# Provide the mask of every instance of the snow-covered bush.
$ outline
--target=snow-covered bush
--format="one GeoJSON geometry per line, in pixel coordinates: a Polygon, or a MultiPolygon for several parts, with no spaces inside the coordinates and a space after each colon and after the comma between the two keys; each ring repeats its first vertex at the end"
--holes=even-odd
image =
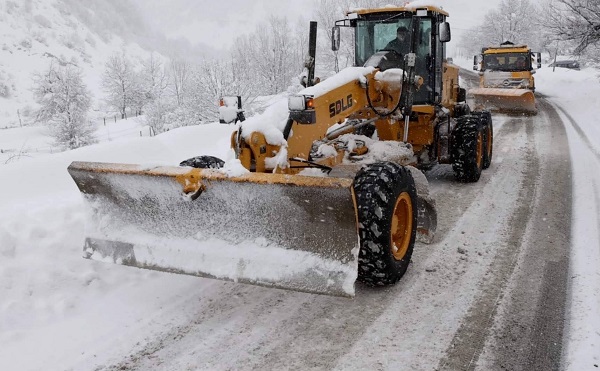
{"type": "Polygon", "coordinates": [[[20,41],[20,43],[21,46],[27,49],[30,49],[32,47],[32,43],[31,39],[27,38],[24,39],[20,41]]]}
{"type": "Polygon", "coordinates": [[[198,114],[198,113],[184,106],[176,106],[174,109],[165,113],[165,125],[170,128],[176,128],[186,126],[190,126],[197,125],[202,123],[202,118],[198,114]]]}
{"type": "Polygon", "coordinates": [[[9,14],[15,14],[15,12],[17,12],[19,8],[19,6],[16,2],[12,1],[7,1],[6,4],[6,12],[9,14]]]}
{"type": "Polygon", "coordinates": [[[33,17],[33,18],[35,22],[41,26],[48,29],[52,28],[52,22],[49,20],[44,16],[40,14],[38,14],[33,17]]]}
{"type": "Polygon", "coordinates": [[[73,32],[63,38],[62,41],[63,44],[70,49],[81,51],[85,51],[85,45],[84,40],[75,32],[73,32]]]}
{"type": "Polygon", "coordinates": [[[9,98],[11,95],[12,90],[11,87],[12,85],[14,88],[14,84],[12,81],[11,75],[2,70],[0,70],[0,97],[5,98],[9,98]]]}
{"type": "Polygon", "coordinates": [[[49,46],[48,42],[46,38],[45,34],[38,30],[34,31],[33,31],[31,35],[33,39],[40,43],[41,44],[48,46],[49,46]]]}
{"type": "Polygon", "coordinates": [[[4,83],[6,82],[0,81],[0,97],[5,98],[9,98],[11,92],[9,86],[4,83]]]}
{"type": "Polygon", "coordinates": [[[26,119],[32,117],[34,110],[30,105],[26,105],[18,110],[22,118],[26,119]]]}
{"type": "Polygon", "coordinates": [[[203,119],[196,111],[191,109],[185,105],[178,106],[174,102],[170,103],[163,103],[156,101],[146,106],[145,117],[145,123],[153,128],[156,133],[164,132],[176,128],[180,127],[198,125],[203,123],[203,119]]]}
{"type": "Polygon", "coordinates": [[[167,124],[166,120],[167,112],[168,107],[165,107],[161,102],[155,102],[149,105],[146,109],[145,121],[147,125],[153,128],[155,133],[160,133],[166,130],[165,125],[167,124]]]}
{"type": "Polygon", "coordinates": [[[94,37],[89,33],[86,36],[85,40],[88,44],[94,48],[96,47],[96,41],[94,37]]]}

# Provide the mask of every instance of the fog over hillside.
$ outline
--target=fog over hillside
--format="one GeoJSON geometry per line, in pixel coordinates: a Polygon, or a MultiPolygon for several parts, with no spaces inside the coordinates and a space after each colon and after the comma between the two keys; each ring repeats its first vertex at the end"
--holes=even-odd
{"type": "MultiPolygon", "coordinates": [[[[309,21],[320,20],[319,13],[331,13],[335,19],[342,19],[345,11],[357,7],[366,7],[368,3],[384,6],[390,4],[402,4],[407,1],[345,0],[297,0],[293,1],[267,0],[252,2],[245,0],[227,0],[219,2],[188,0],[171,0],[167,2],[159,0],[130,0],[138,5],[142,16],[165,36],[178,37],[189,40],[192,44],[208,51],[211,47],[220,50],[227,50],[232,44],[236,37],[252,32],[259,23],[267,21],[271,16],[285,17],[292,23],[300,22],[307,30],[309,21]]],[[[482,23],[485,14],[500,5],[500,0],[489,0],[485,2],[478,2],[474,0],[443,0],[440,4],[442,8],[450,13],[449,20],[453,27],[453,40],[448,47],[454,52],[454,46],[463,35],[468,34],[470,29],[482,23]]],[[[532,0],[533,4],[540,0],[532,0]]]]}
{"type": "Polygon", "coordinates": [[[84,81],[92,94],[93,102],[92,106],[97,115],[105,109],[102,100],[101,78],[107,58],[122,51],[135,63],[148,58],[152,50],[164,59],[182,54],[191,59],[199,59],[209,54],[210,48],[199,46],[193,47],[186,39],[170,40],[160,34],[152,24],[144,19],[137,4],[129,0],[113,0],[86,2],[75,0],[26,0],[22,1],[0,0],[0,128],[31,124],[35,105],[32,95],[33,74],[45,71],[52,62],[76,65],[82,69],[84,81]]]}

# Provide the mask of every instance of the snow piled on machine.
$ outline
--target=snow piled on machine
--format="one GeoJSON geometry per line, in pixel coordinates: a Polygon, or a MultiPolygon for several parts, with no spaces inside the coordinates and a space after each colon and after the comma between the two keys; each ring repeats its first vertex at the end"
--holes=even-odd
{"type": "MultiPolygon", "coordinates": [[[[442,0],[416,0],[403,5],[403,7],[409,9],[413,9],[421,7],[435,7],[443,9],[444,1],[442,0]]],[[[353,7],[348,11],[354,12],[365,9],[364,7],[353,7]]],[[[397,8],[401,6],[399,5],[389,4],[382,7],[383,8],[397,8]]]]}
{"type": "Polygon", "coordinates": [[[373,67],[349,67],[342,70],[337,74],[323,81],[318,84],[304,89],[297,94],[301,95],[312,96],[316,98],[332,91],[352,81],[358,80],[362,83],[366,82],[366,75],[373,72],[376,69],[373,67]]]}
{"type": "MultiPolygon", "coordinates": [[[[288,96],[284,95],[281,99],[276,102],[269,107],[261,114],[253,116],[248,118],[240,125],[243,137],[247,140],[253,132],[259,132],[265,135],[267,142],[272,145],[286,145],[285,141],[283,137],[283,132],[289,115],[288,104],[288,96]]],[[[316,98],[325,94],[354,80],[358,80],[362,82],[366,81],[365,76],[374,71],[374,67],[348,67],[337,74],[323,81],[318,84],[304,89],[298,92],[297,95],[312,96],[316,98]]]]}
{"type": "MultiPolygon", "coordinates": [[[[282,135],[289,115],[287,94],[269,107],[261,114],[250,117],[240,124],[241,135],[248,140],[254,131],[262,133],[269,144],[281,147],[278,153],[273,157],[266,159],[267,166],[274,169],[278,167],[283,168],[288,167],[287,142],[282,135]]],[[[401,142],[377,141],[362,135],[346,134],[329,143],[323,143],[319,149],[319,154],[326,156],[335,156],[337,152],[332,143],[340,145],[341,141],[350,153],[357,145],[366,145],[369,149],[368,153],[361,157],[346,161],[354,163],[370,163],[378,161],[392,161],[403,164],[414,162],[412,148],[401,142]]],[[[350,82],[355,81],[366,83],[366,76],[375,71],[375,67],[349,67],[316,85],[300,90],[296,95],[311,96],[316,98],[334,90],[350,82]]],[[[391,69],[384,72],[377,72],[375,79],[390,84],[401,84],[403,73],[402,69],[391,69]]],[[[238,160],[231,159],[227,161],[222,171],[231,176],[244,175],[238,160]]],[[[333,130],[341,125],[333,125],[333,130]]]]}
{"type": "Polygon", "coordinates": [[[414,9],[420,7],[430,6],[434,7],[443,8],[444,1],[440,0],[415,0],[406,5],[405,4],[405,8],[410,9],[414,9]]]}
{"type": "Polygon", "coordinates": [[[377,162],[388,161],[406,165],[416,162],[415,156],[411,146],[399,141],[382,141],[370,138],[364,135],[348,134],[344,134],[331,143],[323,144],[319,147],[317,154],[326,157],[333,157],[337,155],[336,146],[341,146],[345,148],[348,153],[353,152],[357,147],[366,146],[369,150],[363,155],[350,156],[348,154],[343,161],[347,164],[367,164],[377,162]]]}
{"type": "Polygon", "coordinates": [[[238,96],[227,96],[221,98],[219,109],[219,118],[225,123],[230,123],[235,121],[238,115],[239,110],[238,105],[238,96]]]}
{"type": "Polygon", "coordinates": [[[287,96],[283,96],[282,98],[270,106],[262,113],[248,118],[240,124],[240,129],[244,139],[249,139],[253,132],[259,132],[263,134],[267,142],[272,145],[285,145],[285,140],[282,134],[289,115],[287,103],[287,96]]]}

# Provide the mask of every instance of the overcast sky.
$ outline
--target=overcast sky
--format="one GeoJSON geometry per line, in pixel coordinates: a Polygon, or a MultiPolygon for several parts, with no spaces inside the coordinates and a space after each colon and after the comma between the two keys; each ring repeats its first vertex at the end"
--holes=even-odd
{"type": "Polygon", "coordinates": [[[193,43],[201,42],[217,49],[226,49],[230,47],[237,36],[243,33],[250,33],[260,21],[267,19],[270,15],[281,16],[287,16],[290,21],[294,21],[302,17],[309,19],[312,14],[311,4],[314,0],[263,0],[259,1],[237,0],[222,0],[218,1],[210,0],[173,0],[169,1],[159,0],[132,0],[138,4],[149,17],[152,23],[165,33],[169,37],[185,37],[193,43]]]}
{"type": "MultiPolygon", "coordinates": [[[[257,24],[271,15],[280,16],[287,16],[290,21],[296,21],[301,17],[309,21],[312,17],[314,0],[261,0],[257,1],[237,0],[173,0],[169,1],[159,0],[133,0],[141,7],[153,24],[170,37],[185,37],[193,43],[204,43],[217,49],[228,49],[239,34],[252,32],[257,24]]],[[[434,3],[442,4],[443,8],[450,13],[449,21],[451,25],[455,42],[468,29],[482,23],[483,15],[499,6],[501,0],[433,0],[434,3]]],[[[396,4],[401,4],[405,1],[389,2],[396,4]]]]}

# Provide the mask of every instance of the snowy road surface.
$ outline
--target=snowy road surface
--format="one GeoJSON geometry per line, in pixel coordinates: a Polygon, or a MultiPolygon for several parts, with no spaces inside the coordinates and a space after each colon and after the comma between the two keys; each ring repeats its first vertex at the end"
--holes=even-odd
{"type": "MultiPolygon", "coordinates": [[[[570,162],[565,130],[552,107],[542,99],[540,115],[532,117],[513,117],[496,115],[494,161],[478,183],[467,184],[455,182],[450,166],[438,166],[427,173],[438,208],[439,225],[436,243],[429,245],[417,244],[408,274],[395,286],[383,289],[358,286],[356,298],[349,300],[233,284],[200,280],[185,304],[191,312],[189,322],[177,325],[152,337],[124,360],[113,364],[108,369],[240,369],[400,369],[404,370],[461,369],[557,369],[560,361],[563,319],[565,308],[570,230],[570,162]]],[[[165,316],[174,308],[165,308],[165,316]]]]}
{"type": "Polygon", "coordinates": [[[156,137],[114,141],[59,154],[12,163],[1,168],[3,191],[0,196],[0,369],[5,370],[246,370],[257,369],[509,370],[594,369],[597,362],[598,271],[598,196],[600,148],[579,115],[567,114],[551,96],[538,99],[540,111],[536,117],[494,115],[495,143],[492,165],[477,183],[455,182],[450,165],[437,166],[426,173],[438,210],[438,232],[433,245],[417,244],[408,272],[396,286],[374,289],[358,284],[355,299],[322,296],[143,270],[81,259],[84,236],[82,198],[65,170],[72,160],[139,163],[174,162],[202,153],[223,157],[229,141],[230,126],[214,124],[179,129],[156,137]]]}

